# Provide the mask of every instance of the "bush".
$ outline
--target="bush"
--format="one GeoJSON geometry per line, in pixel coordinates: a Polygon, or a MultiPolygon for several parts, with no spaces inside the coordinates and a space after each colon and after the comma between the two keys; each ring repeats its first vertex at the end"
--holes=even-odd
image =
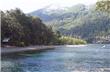
{"type": "Polygon", "coordinates": [[[66,36],[63,36],[59,38],[60,44],[71,44],[69,45],[74,44],[76,45],[81,44],[86,44],[87,42],[85,40],[74,38],[66,36]]]}

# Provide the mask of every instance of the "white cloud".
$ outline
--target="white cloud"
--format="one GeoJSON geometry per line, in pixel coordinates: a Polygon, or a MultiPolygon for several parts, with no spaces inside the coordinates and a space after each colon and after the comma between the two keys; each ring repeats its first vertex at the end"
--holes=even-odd
{"type": "Polygon", "coordinates": [[[89,5],[94,3],[98,0],[0,0],[0,9],[3,10],[7,10],[16,8],[16,7],[21,9],[25,12],[30,12],[34,10],[36,10],[51,4],[63,6],[70,6],[75,5],[79,3],[87,5],[89,5]]]}

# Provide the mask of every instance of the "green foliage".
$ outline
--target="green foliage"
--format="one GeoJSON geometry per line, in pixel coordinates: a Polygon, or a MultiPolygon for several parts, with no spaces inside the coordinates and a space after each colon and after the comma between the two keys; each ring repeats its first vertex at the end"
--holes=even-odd
{"type": "Polygon", "coordinates": [[[109,12],[110,14],[110,0],[101,0],[97,2],[96,5],[96,9],[100,11],[109,12]]]}
{"type": "Polygon", "coordinates": [[[30,16],[29,16],[25,14],[19,9],[14,9],[16,10],[12,10],[5,12],[2,11],[1,14],[1,33],[2,37],[1,35],[2,44],[4,44],[3,40],[6,38],[10,38],[9,39],[8,45],[20,46],[35,45],[43,45],[58,44],[56,45],[63,44],[85,44],[86,42],[82,40],[69,37],[65,37],[61,36],[60,32],[58,31],[54,32],[52,31],[52,27],[49,28],[43,24],[42,20],[36,17],[30,16]]]}
{"type": "MultiPolygon", "coordinates": [[[[104,0],[103,2],[105,6],[104,7],[108,6],[107,7],[107,8],[104,12],[101,10],[97,11],[96,8],[97,7],[99,7],[100,9],[100,5],[98,6],[99,5],[95,5],[90,7],[89,8],[83,5],[77,5],[72,7],[64,8],[64,10],[56,10],[56,13],[51,11],[51,10],[48,12],[44,12],[47,10],[43,9],[40,14],[41,15],[43,14],[41,13],[45,13],[45,15],[48,15],[48,18],[46,17],[49,20],[47,20],[45,21],[45,16],[44,18],[43,16],[43,19],[48,26],[52,26],[54,30],[60,31],[60,33],[66,36],[72,36],[78,38],[84,39],[91,43],[95,41],[96,41],[96,37],[98,36],[99,37],[107,37],[105,38],[109,37],[110,33],[110,14],[109,14],[110,12],[108,12],[110,7],[109,8],[110,4],[109,3],[110,1],[108,0],[108,2],[105,1],[107,0],[104,0]],[[49,17],[50,18],[52,19],[50,21],[49,17]],[[51,15],[49,14],[50,12],[51,14],[51,15]]],[[[99,1],[99,4],[102,2],[102,1],[99,1]]],[[[39,17],[41,17],[42,18],[40,15],[39,17]]],[[[110,39],[105,39],[108,40],[110,39]]],[[[102,8],[103,10],[103,7],[102,8]]]]}
{"type": "Polygon", "coordinates": [[[68,36],[63,36],[59,38],[60,43],[63,44],[68,44],[72,45],[75,44],[76,45],[80,44],[84,44],[88,43],[84,40],[79,39],[70,37],[68,36]]]}
{"type": "Polygon", "coordinates": [[[54,37],[54,33],[51,31],[53,30],[51,30],[45,26],[39,18],[35,17],[29,16],[25,14],[19,9],[14,9],[16,10],[12,10],[5,12],[1,11],[1,35],[2,44],[3,44],[3,40],[6,38],[7,38],[11,39],[9,41],[9,45],[22,46],[33,45],[40,44],[38,45],[45,44],[50,44],[51,42],[54,43],[51,41],[55,40],[54,37]]]}

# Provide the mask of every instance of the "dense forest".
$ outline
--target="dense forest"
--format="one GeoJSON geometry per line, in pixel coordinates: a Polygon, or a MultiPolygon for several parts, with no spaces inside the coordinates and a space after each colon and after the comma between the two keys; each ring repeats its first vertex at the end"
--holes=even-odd
{"type": "MultiPolygon", "coordinates": [[[[65,44],[65,43],[61,43],[62,42],[62,38],[61,41],[59,38],[61,37],[59,32],[53,32],[51,27],[47,27],[42,21],[40,18],[28,15],[22,12],[20,9],[16,8],[15,10],[11,9],[13,10],[7,11],[5,12],[1,11],[1,39],[2,45],[6,45],[19,46],[37,45],[45,45],[60,44],[65,44]]],[[[82,44],[86,43],[85,42],[85,41],[82,43],[82,39],[81,42],[78,40],[80,44],[82,44]]],[[[71,44],[75,44],[76,43],[72,43],[71,44]]],[[[69,44],[71,43],[66,43],[67,44],[69,44]]],[[[71,41],[71,38],[70,39],[71,41]]]]}
{"type": "Polygon", "coordinates": [[[56,30],[60,31],[61,34],[67,36],[71,36],[77,38],[81,38],[86,40],[90,43],[110,43],[110,1],[108,0],[106,1],[100,1],[95,4],[90,6],[86,6],[82,4],[79,4],[71,7],[67,7],[55,9],[51,9],[48,7],[43,8],[36,11],[30,13],[31,15],[36,16],[36,15],[40,17],[45,23],[48,27],[48,25],[52,26],[53,29],[56,30]]]}
{"type": "Polygon", "coordinates": [[[17,45],[28,45],[33,44],[31,45],[40,44],[50,44],[50,41],[51,43],[53,39],[54,40],[53,32],[43,24],[41,20],[39,18],[25,15],[20,9],[14,9],[16,10],[12,10],[5,12],[7,13],[1,12],[1,24],[2,22],[1,27],[1,36],[2,34],[1,38],[2,40],[6,38],[9,38],[10,40],[10,44],[17,45]]]}
{"type": "Polygon", "coordinates": [[[2,46],[6,45],[19,46],[38,45],[50,45],[69,44],[86,44],[86,40],[89,43],[110,43],[110,2],[109,0],[103,1],[104,0],[97,2],[95,5],[87,6],[80,4],[70,7],[61,8],[55,9],[49,9],[49,7],[48,6],[44,8],[38,10],[27,14],[24,13],[19,9],[18,8],[5,11],[1,11],[1,42],[2,46]]]}

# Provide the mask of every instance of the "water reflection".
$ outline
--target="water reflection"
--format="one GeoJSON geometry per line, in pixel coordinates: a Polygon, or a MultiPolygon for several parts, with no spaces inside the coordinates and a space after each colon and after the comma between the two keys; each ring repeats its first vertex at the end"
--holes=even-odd
{"type": "Polygon", "coordinates": [[[2,72],[110,72],[110,45],[106,45],[105,48],[100,48],[104,45],[86,45],[88,46],[78,47],[68,47],[70,48],[66,47],[57,48],[54,50],[48,50],[44,52],[29,54],[19,54],[15,56],[16,55],[9,57],[1,57],[3,58],[2,61],[2,72]]]}

